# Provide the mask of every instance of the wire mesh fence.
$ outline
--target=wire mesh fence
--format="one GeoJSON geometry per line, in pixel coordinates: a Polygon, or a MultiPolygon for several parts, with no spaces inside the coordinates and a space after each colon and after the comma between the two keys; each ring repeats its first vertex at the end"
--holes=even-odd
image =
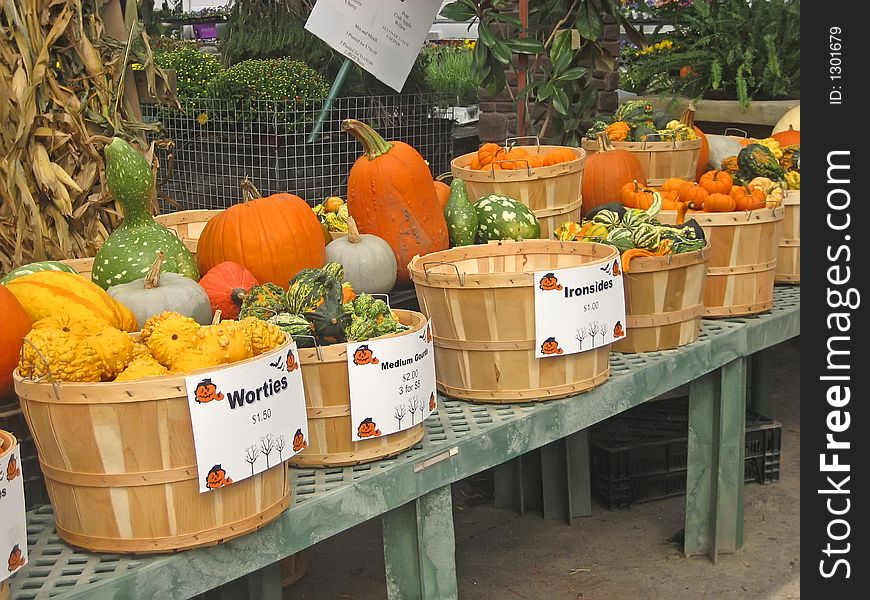
{"type": "Polygon", "coordinates": [[[307,142],[324,100],[297,100],[288,102],[200,99],[184,102],[183,111],[143,104],[144,120],[161,123],[161,132],[156,136],[160,166],[161,211],[226,208],[240,199],[239,184],[247,175],[263,195],[281,192],[294,193],[313,205],[330,196],[346,196],[347,177],[354,162],[362,153],[359,142],[341,129],[341,121],[349,118],[358,119],[374,127],[385,139],[403,141],[415,147],[429,163],[434,176],[449,170],[453,151],[453,118],[437,107],[443,106],[440,96],[432,94],[337,98],[323,123],[319,138],[311,143],[307,142]]]}

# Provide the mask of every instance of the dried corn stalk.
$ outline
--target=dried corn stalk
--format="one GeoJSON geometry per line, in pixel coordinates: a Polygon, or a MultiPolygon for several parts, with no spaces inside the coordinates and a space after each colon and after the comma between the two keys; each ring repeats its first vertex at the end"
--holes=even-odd
{"type": "Polygon", "coordinates": [[[105,191],[101,147],[106,136],[116,135],[139,142],[144,150],[145,132],[153,128],[134,117],[124,101],[122,82],[128,63],[142,63],[152,91],[157,77],[165,79],[165,74],[155,67],[147,35],[136,25],[128,40],[115,40],[105,34],[101,11],[110,0],[0,0],[0,272],[30,261],[92,256],[119,219],[116,203],[105,191]]]}

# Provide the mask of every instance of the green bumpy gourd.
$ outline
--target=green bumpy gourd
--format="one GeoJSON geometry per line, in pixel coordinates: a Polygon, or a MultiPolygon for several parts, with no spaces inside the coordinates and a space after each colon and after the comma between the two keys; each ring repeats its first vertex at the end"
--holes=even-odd
{"type": "Polygon", "coordinates": [[[109,191],[122,206],[123,220],[108,237],[96,254],[93,265],[92,281],[105,289],[115,285],[140,279],[147,274],[160,251],[164,251],[163,271],[177,273],[198,281],[199,275],[196,260],[180,238],[172,231],[156,222],[150,214],[150,205],[154,190],[151,166],[143,155],[122,139],[116,137],[104,149],[106,164],[106,179],[109,191]]]}
{"type": "Polygon", "coordinates": [[[475,208],[470,202],[464,181],[458,178],[454,178],[450,186],[450,194],[444,209],[444,213],[451,247],[461,246],[474,244],[478,226],[478,218],[475,208]]]}

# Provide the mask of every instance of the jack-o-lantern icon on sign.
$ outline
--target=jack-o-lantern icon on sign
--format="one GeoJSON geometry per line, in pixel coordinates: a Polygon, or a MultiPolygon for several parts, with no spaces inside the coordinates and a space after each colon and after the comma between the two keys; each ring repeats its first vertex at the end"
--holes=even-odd
{"type": "Polygon", "coordinates": [[[362,345],[356,349],[353,355],[353,363],[357,365],[379,364],[379,360],[374,355],[371,349],[366,345],[362,345]]]}
{"type": "Polygon", "coordinates": [[[26,562],[19,544],[15,544],[11,552],[7,562],[8,570],[9,572],[13,572],[23,566],[26,562]]]}
{"type": "Polygon", "coordinates": [[[617,321],[614,327],[613,338],[619,338],[625,336],[625,331],[621,323],[621,321],[617,321]]]}
{"type": "Polygon", "coordinates": [[[195,391],[195,399],[197,403],[207,403],[213,401],[219,401],[224,399],[224,394],[218,391],[216,385],[212,382],[210,378],[206,378],[197,384],[195,391]]]}
{"type": "Polygon", "coordinates": [[[360,438],[377,437],[381,435],[381,431],[377,427],[374,421],[370,417],[363,420],[358,427],[358,435],[360,438]]]}
{"type": "Polygon", "coordinates": [[[619,276],[621,271],[620,272],[619,260],[617,259],[613,261],[612,270],[612,274],[614,277],[619,276]]]}
{"type": "Polygon", "coordinates": [[[288,351],[286,359],[287,371],[292,372],[299,368],[299,364],[292,350],[292,349],[288,351]]]}
{"type": "Polygon", "coordinates": [[[209,489],[215,489],[232,484],[232,479],[227,477],[225,471],[219,463],[218,465],[214,465],[207,475],[206,480],[206,487],[209,489]]]}
{"type": "Polygon", "coordinates": [[[557,277],[552,273],[546,273],[541,279],[539,283],[540,289],[546,291],[558,291],[563,289],[563,287],[558,281],[557,277]]]}
{"type": "Polygon", "coordinates": [[[11,482],[18,477],[21,473],[21,471],[17,464],[17,460],[15,456],[11,456],[7,464],[6,479],[11,482]]]}
{"type": "Polygon", "coordinates": [[[541,350],[542,354],[546,355],[550,355],[563,354],[564,350],[559,347],[557,340],[553,337],[549,337],[542,343],[541,350]]]}
{"type": "Polygon", "coordinates": [[[292,447],[294,452],[298,452],[304,449],[308,446],[308,442],[304,438],[304,434],[299,427],[293,437],[293,445],[292,447]]]}

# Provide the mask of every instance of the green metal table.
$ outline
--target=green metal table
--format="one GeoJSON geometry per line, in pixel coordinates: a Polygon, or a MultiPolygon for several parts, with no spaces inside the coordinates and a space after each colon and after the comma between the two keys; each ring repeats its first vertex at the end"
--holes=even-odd
{"type": "Polygon", "coordinates": [[[257,531],[221,545],[166,555],[101,555],[77,550],[58,540],[50,505],[28,513],[29,562],[12,580],[12,600],[53,598],[189,598],[203,594],[208,598],[277,600],[282,597],[278,561],[374,517],[382,518],[388,598],[405,600],[457,598],[452,509],[450,484],[541,448],[543,456],[566,475],[545,480],[546,510],[570,517],[590,511],[587,427],[690,382],[690,429],[686,524],[686,554],[716,555],[739,548],[742,543],[743,475],[743,418],[745,407],[745,360],[750,354],[799,333],[799,291],[777,288],[775,309],[763,316],[734,320],[704,320],[698,342],[670,351],[636,354],[611,353],[610,378],[596,389],[563,400],[507,405],[477,404],[441,397],[439,410],[426,421],[427,433],[420,444],[396,458],[353,467],[314,469],[290,469],[293,503],[276,521],[257,531]]]}

